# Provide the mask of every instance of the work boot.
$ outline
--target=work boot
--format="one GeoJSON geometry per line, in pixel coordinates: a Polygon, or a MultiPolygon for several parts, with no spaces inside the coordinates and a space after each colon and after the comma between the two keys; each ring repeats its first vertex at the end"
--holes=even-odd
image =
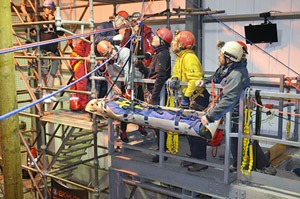
{"type": "MultiPolygon", "coordinates": [[[[160,156],[156,155],[152,158],[152,162],[154,163],[158,163],[159,161],[159,157],[160,156]]],[[[164,157],[164,160],[167,160],[168,158],[169,157],[164,157]]]]}
{"type": "Polygon", "coordinates": [[[188,167],[193,165],[193,163],[192,162],[184,161],[183,161],[179,164],[183,167],[188,167]]]}
{"type": "Polygon", "coordinates": [[[190,166],[188,166],[188,171],[195,172],[199,172],[199,171],[207,169],[209,167],[207,165],[197,164],[198,163],[194,163],[190,166]]]}
{"type": "Polygon", "coordinates": [[[128,143],[129,141],[128,137],[126,132],[121,132],[119,135],[121,140],[125,143],[128,143]]]}
{"type": "Polygon", "coordinates": [[[231,172],[236,172],[237,171],[237,167],[236,167],[232,165],[230,165],[229,170],[231,172]]]}
{"type": "Polygon", "coordinates": [[[140,126],[138,130],[143,136],[147,136],[148,134],[146,130],[144,129],[146,128],[141,127],[140,126]]]}
{"type": "Polygon", "coordinates": [[[268,166],[270,167],[265,167],[260,171],[261,173],[275,176],[277,172],[275,168],[272,166],[268,166]]]}

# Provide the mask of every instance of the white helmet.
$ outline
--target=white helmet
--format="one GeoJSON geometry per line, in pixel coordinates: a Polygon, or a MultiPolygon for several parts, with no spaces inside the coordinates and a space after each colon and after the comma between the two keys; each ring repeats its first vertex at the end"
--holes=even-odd
{"type": "Polygon", "coordinates": [[[235,41],[229,41],[231,42],[226,42],[224,46],[221,48],[221,52],[232,61],[235,62],[240,62],[242,58],[243,54],[243,49],[241,45],[235,41]]]}

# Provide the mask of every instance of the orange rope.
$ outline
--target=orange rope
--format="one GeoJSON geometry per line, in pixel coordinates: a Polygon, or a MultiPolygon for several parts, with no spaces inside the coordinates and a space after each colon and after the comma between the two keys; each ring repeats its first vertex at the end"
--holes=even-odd
{"type": "Polygon", "coordinates": [[[288,86],[293,87],[297,90],[300,91],[300,83],[292,83],[291,78],[287,77],[285,79],[285,85],[288,86]]]}
{"type": "MultiPolygon", "coordinates": [[[[206,112],[208,108],[213,104],[211,102],[208,106],[203,112],[206,112]]],[[[223,91],[223,89],[218,95],[216,98],[217,100],[219,98],[223,91]]]]}
{"type": "Polygon", "coordinates": [[[291,115],[300,116],[300,114],[286,112],[274,110],[266,107],[259,104],[254,101],[251,101],[251,103],[253,103],[258,106],[262,108],[264,108],[270,111],[279,113],[291,115]]]}
{"type": "Polygon", "coordinates": [[[216,99],[216,94],[214,90],[215,88],[213,80],[214,80],[214,76],[211,81],[212,89],[211,90],[212,102],[212,106],[215,107],[216,105],[215,101],[216,99]]]}

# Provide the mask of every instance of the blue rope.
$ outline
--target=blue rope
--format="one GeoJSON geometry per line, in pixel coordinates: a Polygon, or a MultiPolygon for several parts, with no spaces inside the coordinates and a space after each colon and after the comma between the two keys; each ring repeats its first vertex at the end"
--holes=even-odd
{"type": "Polygon", "coordinates": [[[108,59],[101,65],[90,72],[88,73],[84,76],[66,86],[50,94],[45,97],[41,98],[36,101],[29,104],[23,107],[17,109],[5,114],[0,116],[0,121],[1,121],[20,112],[29,108],[43,101],[44,100],[49,98],[61,92],[87,77],[99,69],[108,62],[120,52],[132,39],[134,35],[132,35],[125,45],[116,52],[113,56],[108,59]]]}
{"type": "Polygon", "coordinates": [[[118,30],[118,29],[130,27],[132,25],[126,25],[128,26],[123,26],[119,27],[101,30],[89,33],[87,33],[71,36],[54,39],[39,42],[31,43],[33,44],[28,44],[21,46],[13,47],[0,50],[0,55],[6,53],[12,52],[25,49],[31,48],[44,45],[49,44],[55,43],[72,39],[81,38],[79,37],[84,37],[99,33],[112,31],[114,30],[118,30]]]}
{"type": "Polygon", "coordinates": [[[290,70],[299,76],[300,74],[282,62],[264,50],[246,38],[224,23],[217,18],[213,16],[213,15],[209,13],[204,9],[199,6],[190,0],[187,0],[195,6],[200,9],[204,12],[209,16],[213,18],[217,21],[223,25],[228,29],[232,31],[236,34],[242,38],[246,40],[253,45],[266,54],[284,66],[288,69],[290,70]]]}

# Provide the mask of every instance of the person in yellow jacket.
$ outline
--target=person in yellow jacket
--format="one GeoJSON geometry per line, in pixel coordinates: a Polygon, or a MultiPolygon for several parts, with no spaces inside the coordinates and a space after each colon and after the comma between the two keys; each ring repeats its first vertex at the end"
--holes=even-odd
{"type": "MultiPolygon", "coordinates": [[[[181,31],[175,38],[172,43],[172,48],[173,52],[177,55],[177,58],[173,70],[173,74],[171,78],[170,87],[172,89],[177,89],[178,82],[188,82],[188,86],[181,86],[182,96],[180,106],[182,108],[187,109],[192,106],[195,109],[201,111],[207,107],[209,103],[209,95],[208,91],[204,88],[199,88],[194,85],[196,81],[203,78],[204,76],[201,63],[193,50],[192,50],[195,44],[195,39],[194,35],[190,32],[186,31],[181,31]],[[189,103],[192,101],[194,103],[189,103]]],[[[205,140],[199,137],[189,136],[188,135],[188,139],[190,147],[191,157],[199,159],[206,160],[206,152],[207,144],[205,140]]],[[[188,168],[189,171],[199,171],[207,168],[207,166],[199,164],[183,161],[181,165],[188,168]]]]}

